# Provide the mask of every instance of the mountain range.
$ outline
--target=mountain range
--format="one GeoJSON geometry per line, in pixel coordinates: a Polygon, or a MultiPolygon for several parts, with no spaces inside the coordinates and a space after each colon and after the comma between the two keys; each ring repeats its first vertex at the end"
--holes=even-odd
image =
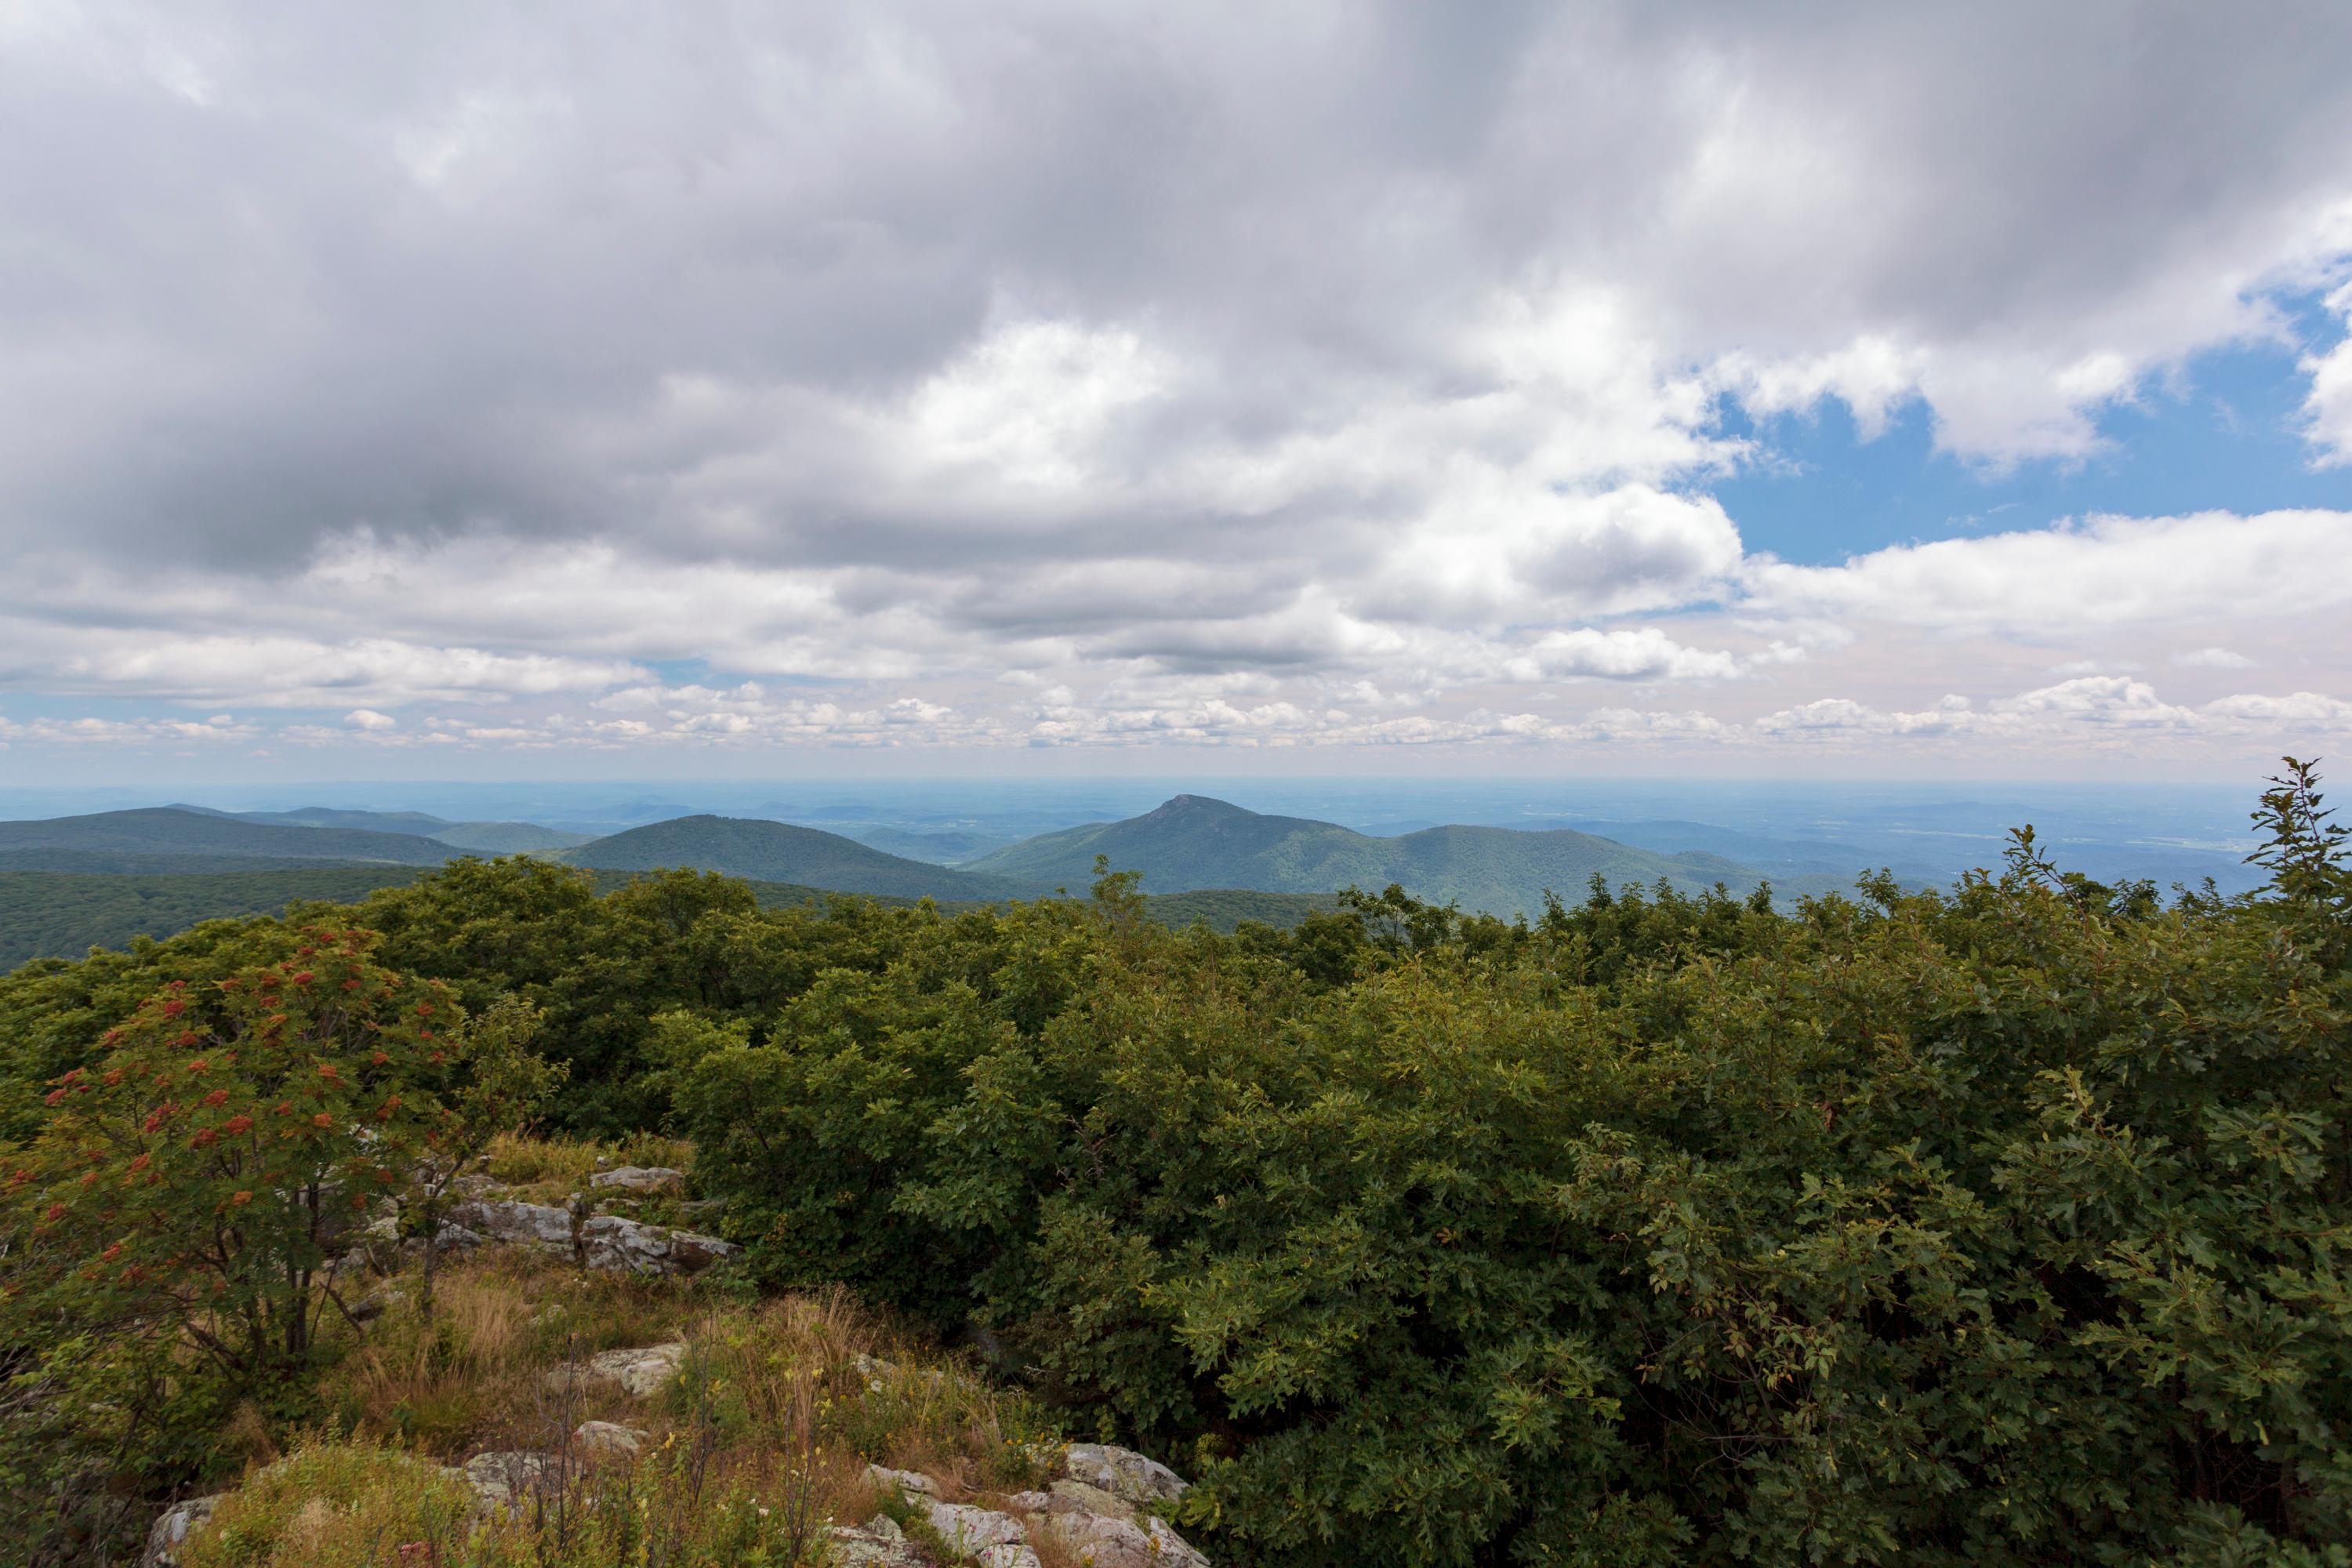
{"type": "Polygon", "coordinates": [[[1051,831],[1009,845],[980,834],[865,828],[869,843],[823,829],[758,818],[683,815],[598,837],[524,822],[456,822],[424,813],[332,809],[233,813],[188,805],[0,823],[0,968],[37,953],[64,956],[142,931],[160,935],[209,916],[268,911],[293,899],[354,895],[468,854],[529,854],[596,871],[602,883],[669,867],[717,871],[754,882],[769,903],[839,893],[975,904],[1086,889],[1102,856],[1112,868],[1137,871],[1160,918],[1291,924],[1341,889],[1401,886],[1416,897],[1507,916],[1537,913],[1547,891],[1574,902],[1595,874],[1615,886],[1664,884],[1689,894],[1719,884],[1743,895],[1769,876],[1786,893],[1842,888],[1860,865],[1840,865],[1843,845],[1791,843],[1670,820],[1628,825],[1650,847],[1566,826],[1442,826],[1382,837],[1311,818],[1260,814],[1205,795],[1180,795],[1141,816],[1051,831]],[[1717,847],[1753,853],[1735,860],[1717,847]]]}
{"type": "Polygon", "coordinates": [[[1542,830],[1454,825],[1383,838],[1313,819],[1263,815],[1215,799],[1182,794],[1141,816],[1045,834],[973,859],[966,868],[1037,883],[1079,888],[1091,879],[1096,856],[1107,857],[1111,868],[1140,871],[1146,892],[1169,893],[1214,888],[1246,888],[1286,892],[1324,892],[1352,886],[1375,891],[1393,883],[1422,899],[1507,916],[1537,913],[1548,890],[1573,903],[1596,873],[1613,885],[1665,883],[1692,894],[1720,882],[1743,894],[1763,879],[1750,868],[1703,850],[1660,854],[1570,828],[1542,830]]]}
{"type": "Polygon", "coordinates": [[[551,857],[572,864],[604,870],[643,871],[678,867],[717,871],[755,881],[787,882],[832,890],[897,897],[981,900],[1024,898],[1046,890],[1033,881],[980,871],[956,869],[898,857],[832,832],[764,820],[698,816],[671,819],[604,837],[551,857]]]}

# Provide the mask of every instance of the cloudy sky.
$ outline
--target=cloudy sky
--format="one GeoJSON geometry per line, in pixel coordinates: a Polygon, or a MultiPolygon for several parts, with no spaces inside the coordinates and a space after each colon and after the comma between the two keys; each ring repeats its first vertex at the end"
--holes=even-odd
{"type": "Polygon", "coordinates": [[[2244,777],[2283,750],[2340,752],[2352,739],[2352,17],[2346,5],[1551,5],[416,4],[9,3],[0,16],[0,770],[23,780],[228,768],[312,777],[672,774],[835,767],[1553,771],[2244,777]]]}

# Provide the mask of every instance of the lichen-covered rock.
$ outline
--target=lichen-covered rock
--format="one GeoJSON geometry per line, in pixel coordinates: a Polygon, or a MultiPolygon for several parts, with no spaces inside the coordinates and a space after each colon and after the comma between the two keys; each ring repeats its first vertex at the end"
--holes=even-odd
{"type": "Polygon", "coordinates": [[[448,1220],[501,1242],[529,1244],[569,1252],[572,1246],[572,1218],[568,1209],[519,1201],[486,1198],[457,1205],[449,1211],[448,1220]]]}
{"type": "Polygon", "coordinates": [[[464,1476],[473,1487],[480,1502],[488,1506],[511,1506],[541,1486],[558,1464],[551,1455],[528,1450],[489,1451],[469,1458],[462,1468],[464,1476]]]}
{"type": "Polygon", "coordinates": [[[973,1561],[980,1568],[1042,1568],[1042,1563],[1035,1552],[1027,1545],[1003,1544],[985,1548],[974,1556],[973,1561]]]}
{"type": "Polygon", "coordinates": [[[1125,1500],[1088,1483],[1063,1479],[1051,1483],[1049,1494],[1076,1503],[1082,1510],[1111,1518],[1132,1519],[1137,1511],[1135,1506],[1125,1500]]]}
{"type": "Polygon", "coordinates": [[[736,1246],[719,1238],[654,1226],[613,1215],[598,1215],[585,1220],[579,1232],[583,1258],[588,1268],[645,1274],[695,1273],[739,1251],[736,1246]]]}
{"type": "Polygon", "coordinates": [[[878,1515],[861,1528],[834,1527],[828,1531],[832,1547],[832,1562],[839,1568],[931,1568],[927,1559],[908,1542],[898,1526],[886,1516],[878,1515]]]}
{"type": "MultiPolygon", "coordinates": [[[[614,1382],[631,1397],[646,1398],[663,1390],[677,1375],[687,1350],[682,1341],[645,1347],[611,1350],[595,1354],[578,1365],[579,1378],[584,1383],[614,1382]]],[[[545,1380],[550,1388],[562,1390],[572,1380],[574,1369],[569,1363],[551,1370],[545,1380]]]]}
{"type": "Polygon", "coordinates": [[[1097,1568],[1206,1568],[1208,1560],[1160,1519],[1089,1483],[1063,1479],[1055,1482],[1051,1490],[1023,1492],[1007,1500],[1012,1507],[1031,1516],[1032,1527],[1043,1537],[1050,1539],[1067,1554],[1097,1568]]]}
{"type": "Polygon", "coordinates": [[[139,1568],[172,1568],[181,1561],[181,1552],[190,1533],[207,1521],[226,1494],[213,1494],[182,1500],[164,1511],[152,1524],[139,1563],[139,1568]]]}
{"type": "Polygon", "coordinates": [[[939,1486],[930,1477],[918,1472],[868,1464],[865,1475],[868,1483],[877,1488],[936,1497],[939,1486]]]}
{"type": "Polygon", "coordinates": [[[1130,1449],[1109,1445],[1074,1444],[1066,1451],[1065,1472],[1070,1479],[1098,1488],[1129,1502],[1142,1503],[1180,1498],[1190,1485],[1165,1465],[1130,1449]]]}
{"type": "Polygon", "coordinates": [[[610,1188],[642,1194],[683,1193],[686,1181],[685,1173],[675,1168],[625,1166],[595,1173],[591,1177],[591,1188],[610,1188]]]}
{"type": "Polygon", "coordinates": [[[660,1227],[610,1215],[598,1215],[584,1222],[580,1232],[583,1261],[591,1268],[652,1274],[667,1272],[669,1257],[668,1234],[660,1227]]]}
{"type": "Polygon", "coordinates": [[[961,1556],[971,1556],[991,1546],[1025,1544],[1026,1536],[1023,1525],[1010,1515],[970,1505],[933,1501],[926,1506],[929,1524],[950,1549],[961,1556]]]}
{"type": "Polygon", "coordinates": [[[736,1245],[717,1237],[683,1230],[673,1230],[668,1233],[669,1250],[668,1260],[672,1271],[695,1274],[736,1254],[740,1249],[736,1245]]]}
{"type": "Polygon", "coordinates": [[[592,1420],[581,1424],[572,1434],[574,1441],[583,1452],[598,1455],[635,1455],[648,1434],[641,1429],[606,1421],[592,1420]]]}
{"type": "MultiPolygon", "coordinates": [[[[438,1226],[435,1233],[436,1253],[442,1259],[469,1254],[488,1242],[487,1237],[461,1224],[447,1222],[438,1226]]],[[[410,1237],[400,1244],[401,1253],[411,1258],[420,1258],[424,1249],[422,1237],[410,1237]]],[[[372,1238],[374,1226],[371,1226],[372,1238]]]]}

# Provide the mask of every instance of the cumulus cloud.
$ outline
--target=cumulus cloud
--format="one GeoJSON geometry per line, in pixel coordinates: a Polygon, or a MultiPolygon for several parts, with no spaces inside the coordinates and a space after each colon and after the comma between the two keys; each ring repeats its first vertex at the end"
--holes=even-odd
{"type": "Polygon", "coordinates": [[[2305,355],[2301,366],[2312,382],[2304,407],[2305,437],[2315,448],[2313,462],[2323,468],[2352,464],[2352,284],[2346,284],[2328,297],[2327,305],[2344,321],[2347,335],[2325,354],[2305,355]]]}
{"type": "MultiPolygon", "coordinates": [[[[1943,449],[1990,467],[2095,454],[2103,416],[2208,349],[2287,340],[2286,293],[2352,318],[2351,12],[2315,5],[2286,27],[2213,8],[2166,15],[2018,4],[1847,14],[1701,4],[1459,10],[886,5],[576,17],[543,4],[421,11],[360,42],[338,17],[191,3],[13,12],[0,66],[0,692],[240,709],[317,745],[1751,743],[1767,735],[2129,732],[2262,720],[2136,697],[2131,668],[2288,669],[2311,687],[2342,679],[2330,649],[2286,662],[2274,626],[2342,617],[2352,513],[2315,510],[2089,520],[1805,563],[1761,555],[1713,489],[1760,456],[1740,426],[1843,405],[1865,438],[1923,408],[1943,449]],[[1936,638],[2029,644],[2077,678],[2021,697],[2012,660],[1916,654],[1936,638]]],[[[2313,352],[2303,425],[2317,463],[2352,454],[2352,349],[2313,352]]]]}
{"type": "Polygon", "coordinates": [[[2095,517],[2083,523],[1891,547],[1826,568],[1754,560],[1746,572],[1748,609],[1809,616],[1887,620],[1962,633],[1994,632],[2057,641],[2121,626],[2189,624],[2257,606],[2263,616],[2332,616],[2352,606],[2352,577],[2333,566],[2352,556],[2352,513],[2299,510],[2242,517],[2219,511],[2165,518],[2095,517]]]}

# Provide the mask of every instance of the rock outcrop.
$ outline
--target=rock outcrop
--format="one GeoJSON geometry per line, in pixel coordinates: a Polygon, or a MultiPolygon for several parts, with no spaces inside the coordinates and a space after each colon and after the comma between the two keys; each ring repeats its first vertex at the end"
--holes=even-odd
{"type": "Polygon", "coordinates": [[[592,1420],[581,1424],[572,1433],[573,1442],[581,1452],[591,1455],[610,1455],[631,1456],[638,1453],[648,1434],[643,1429],[606,1421],[592,1420]]]}
{"type": "MultiPolygon", "coordinates": [[[[577,1364],[577,1376],[582,1383],[614,1382],[631,1397],[645,1398],[656,1394],[674,1380],[682,1365],[687,1348],[682,1342],[671,1342],[651,1346],[612,1350],[600,1352],[577,1364]]],[[[572,1382],[576,1368],[569,1364],[550,1370],[544,1381],[551,1389],[562,1390],[572,1382]]]]}
{"type": "Polygon", "coordinates": [[[929,1500],[926,1510],[929,1524],[950,1551],[961,1556],[972,1556],[991,1547],[1025,1545],[1026,1532],[1020,1521],[1008,1514],[967,1504],[954,1504],[929,1500]]]}
{"type": "Polygon", "coordinates": [[[206,1522],[226,1494],[213,1494],[183,1500],[172,1506],[152,1522],[137,1568],[173,1568],[181,1560],[182,1550],[191,1531],[206,1522]]]}
{"type": "Polygon", "coordinates": [[[1064,1469],[1071,1479],[1087,1484],[1133,1505],[1179,1500],[1190,1486],[1169,1467],[1131,1449],[1108,1445],[1074,1444],[1067,1448],[1064,1469]]]}
{"type": "Polygon", "coordinates": [[[686,1173],[674,1168],[624,1166],[593,1173],[591,1178],[591,1188],[613,1188],[638,1194],[682,1194],[686,1184],[686,1173]]]}
{"type": "Polygon", "coordinates": [[[655,1226],[611,1215],[598,1215],[585,1220],[578,1231],[583,1259],[590,1268],[625,1270],[642,1274],[696,1273],[740,1250],[720,1238],[655,1226]]]}
{"type": "MultiPolygon", "coordinates": [[[[1013,1494],[996,1510],[940,1500],[938,1482],[918,1472],[868,1466],[867,1480],[899,1493],[903,1501],[921,1509],[930,1526],[955,1553],[992,1568],[1035,1568],[1039,1557],[1030,1542],[1047,1539],[1066,1556],[1097,1568],[1208,1568],[1208,1559],[1147,1508],[1181,1496],[1189,1485],[1169,1468],[1133,1450],[1104,1445],[1073,1445],[1064,1455],[1065,1476],[1045,1489],[1013,1494]]],[[[850,1556],[844,1547],[844,1562],[885,1563],[894,1559],[850,1556]]]]}
{"type": "Polygon", "coordinates": [[[886,1515],[877,1515],[861,1527],[833,1527],[829,1531],[833,1562],[840,1568],[931,1568],[928,1559],[907,1541],[900,1527],[886,1515]]]}

